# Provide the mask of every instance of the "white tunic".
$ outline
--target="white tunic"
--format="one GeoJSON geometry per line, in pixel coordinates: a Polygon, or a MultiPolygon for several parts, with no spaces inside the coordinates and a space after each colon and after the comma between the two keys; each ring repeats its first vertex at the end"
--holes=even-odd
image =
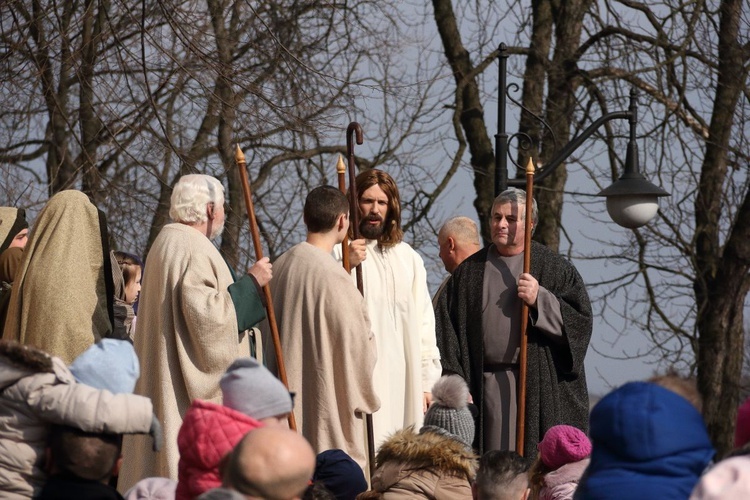
{"type": "MultiPolygon", "coordinates": [[[[426,279],[426,272],[422,258],[405,241],[382,251],[378,248],[376,240],[367,240],[367,259],[362,263],[364,293],[378,351],[374,374],[375,389],[382,406],[373,416],[374,440],[377,449],[387,436],[413,423],[417,429],[422,425],[423,417],[422,404],[424,392],[429,392],[441,374],[440,356],[436,343],[434,314],[426,279]]],[[[341,260],[341,248],[338,244],[334,250],[336,258],[341,260]]],[[[351,275],[356,280],[356,273],[353,268],[351,275]]]]}

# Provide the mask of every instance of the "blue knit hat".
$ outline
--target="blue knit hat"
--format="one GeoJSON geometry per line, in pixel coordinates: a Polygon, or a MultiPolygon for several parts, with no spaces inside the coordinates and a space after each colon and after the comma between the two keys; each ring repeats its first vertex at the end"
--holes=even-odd
{"type": "Polygon", "coordinates": [[[133,346],[129,341],[107,338],[91,346],[74,360],[69,368],[78,382],[99,389],[105,389],[115,394],[122,393],[132,393],[140,373],[139,362],[133,346]]]}

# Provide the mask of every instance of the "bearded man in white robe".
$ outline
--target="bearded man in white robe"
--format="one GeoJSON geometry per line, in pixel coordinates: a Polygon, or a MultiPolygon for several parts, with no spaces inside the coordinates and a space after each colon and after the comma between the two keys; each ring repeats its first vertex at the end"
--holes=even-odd
{"type": "MultiPolygon", "coordinates": [[[[373,415],[374,440],[377,449],[387,436],[409,425],[421,427],[424,413],[431,401],[431,388],[441,375],[440,354],[436,345],[434,313],[427,285],[424,261],[409,244],[403,241],[400,200],[398,188],[391,176],[381,170],[371,169],[358,174],[356,183],[361,220],[359,229],[364,238],[352,241],[349,247],[350,260],[353,276],[355,266],[361,262],[363,272],[364,294],[377,345],[378,357],[374,374],[374,382],[381,404],[380,410],[373,415]]],[[[340,246],[335,255],[341,257],[340,246]]]]}
{"type": "MultiPolygon", "coordinates": [[[[349,228],[349,203],[345,195],[332,186],[319,186],[308,194],[303,211],[307,234],[306,241],[296,245],[275,261],[271,286],[276,317],[290,391],[295,393],[295,416],[297,427],[312,446],[316,453],[331,449],[341,449],[353,458],[363,469],[367,469],[365,414],[375,412],[380,405],[373,383],[373,372],[376,360],[376,347],[364,299],[341,264],[332,257],[333,247],[343,241],[349,228]]],[[[270,368],[275,367],[274,356],[267,352],[266,358],[270,368]]]]}
{"type": "Polygon", "coordinates": [[[176,480],[179,457],[177,438],[184,414],[194,398],[221,404],[220,378],[234,360],[250,355],[249,339],[244,332],[265,317],[261,289],[271,279],[271,265],[267,258],[257,262],[236,282],[231,269],[211,241],[222,233],[225,218],[223,185],[216,179],[205,175],[187,175],[180,178],[174,187],[171,198],[170,218],[175,222],[164,226],[154,242],[146,261],[143,277],[135,339],[135,348],[143,368],[134,392],[151,397],[156,415],[163,424],[165,446],[161,453],[156,454],[151,451],[148,439],[126,437],[123,449],[124,460],[118,486],[123,492],[141,479],[148,477],[166,477],[176,480]]]}

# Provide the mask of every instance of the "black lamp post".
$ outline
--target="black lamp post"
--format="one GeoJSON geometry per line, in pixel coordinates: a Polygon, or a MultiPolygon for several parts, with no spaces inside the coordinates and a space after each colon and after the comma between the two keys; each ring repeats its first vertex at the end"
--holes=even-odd
{"type": "MultiPolygon", "coordinates": [[[[614,119],[628,119],[630,127],[630,133],[626,156],[624,174],[613,184],[596,195],[607,197],[607,209],[612,219],[618,224],[627,228],[635,228],[645,225],[655,216],[658,209],[658,197],[671,195],[669,193],[649,182],[639,171],[638,148],[636,142],[637,108],[637,93],[634,88],[630,94],[630,104],[628,110],[608,113],[595,121],[579,135],[566,144],[552,159],[536,172],[535,181],[541,180],[548,176],[560,165],[589,137],[603,124],[614,119]]],[[[514,137],[523,136],[525,140],[531,141],[529,137],[519,133],[509,136],[506,131],[505,112],[508,85],[506,76],[508,55],[506,44],[499,44],[499,86],[498,113],[498,131],[495,137],[496,149],[495,194],[497,195],[509,186],[524,188],[525,179],[508,179],[507,166],[509,143],[514,137]]]]}

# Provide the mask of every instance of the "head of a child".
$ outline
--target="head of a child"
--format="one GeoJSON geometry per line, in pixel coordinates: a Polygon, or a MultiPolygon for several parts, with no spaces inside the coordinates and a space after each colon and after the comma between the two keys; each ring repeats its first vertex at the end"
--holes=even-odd
{"type": "Polygon", "coordinates": [[[526,500],[529,496],[529,462],[515,451],[497,450],[492,450],[484,453],[480,459],[478,471],[472,486],[472,500],[526,500]]]}
{"type": "Polygon", "coordinates": [[[122,435],[114,434],[90,433],[71,427],[54,425],[51,430],[47,451],[48,469],[52,475],[60,475],[92,481],[107,483],[112,475],[116,475],[119,470],[121,459],[122,435]]]}
{"type": "Polygon", "coordinates": [[[223,398],[223,405],[251,417],[267,426],[283,426],[293,407],[292,397],[286,387],[267,369],[252,358],[240,358],[231,364],[222,377],[220,382],[223,398]]]}
{"type": "Polygon", "coordinates": [[[124,286],[125,302],[132,305],[137,299],[141,288],[142,266],[142,261],[135,255],[120,251],[116,251],[114,254],[123,276],[124,286]]]}
{"type": "Polygon", "coordinates": [[[469,389],[463,378],[458,375],[447,375],[441,377],[434,385],[432,389],[433,401],[424,416],[424,424],[419,433],[433,432],[450,438],[461,443],[471,450],[475,435],[475,425],[474,418],[468,405],[469,389]]]}
{"type": "Polygon", "coordinates": [[[544,475],[565,465],[583,460],[591,455],[592,444],[587,435],[578,428],[567,425],[556,425],[547,430],[542,440],[537,446],[539,453],[537,458],[530,470],[532,497],[537,494],[543,483],[544,475]]]}
{"type": "Polygon", "coordinates": [[[91,346],[76,358],[69,367],[77,382],[85,384],[98,389],[105,389],[115,394],[126,393],[132,393],[140,374],[140,367],[138,358],[131,342],[125,340],[105,338],[91,346]]]}

